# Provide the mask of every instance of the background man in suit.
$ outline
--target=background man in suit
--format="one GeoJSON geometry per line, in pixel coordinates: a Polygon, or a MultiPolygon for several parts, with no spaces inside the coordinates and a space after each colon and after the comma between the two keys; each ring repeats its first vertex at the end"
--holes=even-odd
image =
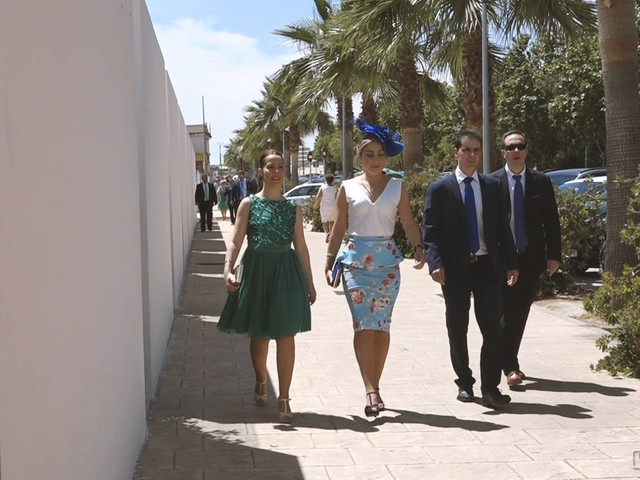
{"type": "Polygon", "coordinates": [[[195,202],[198,206],[200,214],[200,223],[201,231],[205,232],[205,220],[208,230],[212,231],[212,210],[214,205],[217,204],[217,198],[215,186],[211,183],[208,182],[208,174],[202,174],[201,179],[203,181],[196,186],[195,195],[195,202]]]}
{"type": "Polygon", "coordinates": [[[502,285],[514,285],[518,278],[516,250],[508,223],[506,212],[501,204],[498,179],[476,173],[482,159],[482,139],[478,131],[466,129],[458,132],[454,138],[454,151],[458,164],[454,173],[432,184],[429,188],[423,215],[423,234],[430,274],[433,280],[441,284],[446,306],[446,320],[452,365],[457,376],[458,400],[464,402],[474,402],[473,384],[475,380],[469,367],[467,337],[471,292],[474,298],[474,311],[483,339],[480,362],[482,403],[493,408],[505,405],[512,399],[498,390],[501,377],[502,357],[501,317],[502,313],[502,285]]]}
{"type": "Polygon", "coordinates": [[[527,155],[526,137],[521,131],[511,130],[502,136],[502,154],[506,162],[505,168],[496,171],[491,175],[499,179],[503,202],[510,206],[508,210],[511,228],[518,251],[519,269],[519,279],[516,285],[504,289],[503,343],[504,349],[503,369],[510,387],[521,383],[525,376],[520,369],[518,354],[530,309],[535,298],[540,277],[545,271],[551,276],[559,267],[561,255],[561,241],[560,224],[554,190],[550,179],[542,173],[527,167],[525,163],[527,155]]]}
{"type": "Polygon", "coordinates": [[[240,202],[251,193],[249,180],[245,178],[243,169],[237,172],[237,180],[234,181],[232,188],[232,204],[230,207],[231,223],[235,225],[235,219],[240,202]]]}

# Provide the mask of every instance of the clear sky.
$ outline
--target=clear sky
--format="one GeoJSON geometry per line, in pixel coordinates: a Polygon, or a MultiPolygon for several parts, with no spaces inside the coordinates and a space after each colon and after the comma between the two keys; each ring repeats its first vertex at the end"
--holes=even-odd
{"type": "Polygon", "coordinates": [[[265,77],[272,75],[284,64],[299,56],[294,46],[287,43],[284,38],[274,35],[273,31],[303,19],[312,18],[315,7],[313,0],[146,0],[164,58],[186,124],[202,124],[202,96],[205,104],[205,120],[211,127],[212,138],[211,143],[212,163],[217,165],[218,143],[222,143],[221,151],[224,155],[224,146],[234,136],[233,131],[244,127],[244,108],[262,97],[260,93],[265,77]]]}

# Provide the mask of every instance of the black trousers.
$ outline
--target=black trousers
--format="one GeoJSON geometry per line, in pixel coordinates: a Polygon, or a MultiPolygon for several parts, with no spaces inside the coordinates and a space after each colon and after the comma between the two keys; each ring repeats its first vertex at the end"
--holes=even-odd
{"type": "Polygon", "coordinates": [[[517,283],[512,287],[504,287],[503,326],[503,346],[504,350],[503,369],[505,375],[520,368],[518,355],[531,306],[535,298],[541,273],[538,268],[534,268],[530,263],[527,252],[519,254],[519,275],[517,283]]]}
{"type": "Polygon", "coordinates": [[[236,214],[237,216],[237,211],[238,207],[236,203],[229,203],[229,209],[231,224],[235,224],[236,214]]]}
{"type": "Polygon", "coordinates": [[[198,204],[199,211],[200,215],[200,223],[201,231],[205,232],[205,223],[208,230],[211,231],[212,229],[212,217],[213,201],[203,201],[198,204]]]}
{"type": "Polygon", "coordinates": [[[443,285],[442,290],[444,295],[446,308],[446,321],[452,366],[457,376],[455,383],[461,388],[471,391],[475,381],[472,371],[469,366],[469,358],[467,338],[469,322],[470,298],[473,293],[475,316],[483,338],[480,360],[481,389],[483,393],[495,391],[501,380],[502,352],[501,318],[502,314],[502,287],[493,269],[489,255],[479,257],[477,262],[469,264],[469,269],[465,279],[453,285],[443,285]]]}

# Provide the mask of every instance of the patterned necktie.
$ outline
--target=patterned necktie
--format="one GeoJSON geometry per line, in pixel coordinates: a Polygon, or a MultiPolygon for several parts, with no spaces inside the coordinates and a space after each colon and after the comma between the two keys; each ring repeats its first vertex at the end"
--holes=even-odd
{"type": "Polygon", "coordinates": [[[525,223],[524,202],[524,195],[521,180],[521,175],[513,175],[515,182],[513,200],[514,198],[514,225],[516,245],[519,251],[523,251],[528,247],[528,242],[525,223]]]}
{"type": "Polygon", "coordinates": [[[479,249],[479,238],[477,218],[476,213],[475,198],[471,182],[473,181],[473,177],[467,177],[463,180],[465,184],[464,197],[465,215],[467,220],[467,224],[469,228],[470,238],[470,253],[475,254],[479,249]]]}

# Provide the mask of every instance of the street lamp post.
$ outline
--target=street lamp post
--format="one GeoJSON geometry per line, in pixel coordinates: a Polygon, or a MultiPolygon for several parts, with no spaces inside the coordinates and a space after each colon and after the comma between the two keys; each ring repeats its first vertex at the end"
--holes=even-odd
{"type": "Polygon", "coordinates": [[[489,113],[489,81],[488,58],[488,38],[487,15],[487,0],[483,0],[482,5],[482,23],[481,27],[482,33],[482,108],[483,126],[482,130],[483,142],[483,173],[487,174],[490,173],[490,149],[491,141],[490,136],[489,113]]]}
{"type": "Polygon", "coordinates": [[[219,149],[219,166],[222,167],[222,163],[221,148],[222,143],[221,142],[217,142],[219,149]]]}

